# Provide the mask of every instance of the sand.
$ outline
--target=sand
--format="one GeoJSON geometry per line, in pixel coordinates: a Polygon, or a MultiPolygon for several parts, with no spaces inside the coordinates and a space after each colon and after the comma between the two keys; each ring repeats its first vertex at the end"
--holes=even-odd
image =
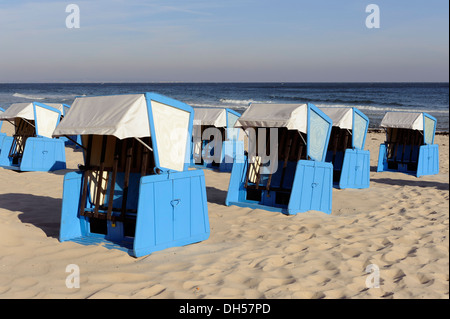
{"type": "Polygon", "coordinates": [[[440,174],[417,178],[403,173],[375,172],[379,144],[384,140],[384,134],[371,132],[367,139],[367,147],[371,153],[371,184],[369,190],[333,189],[333,211],[331,215],[313,211],[290,216],[278,213],[224,205],[230,174],[205,170],[211,235],[208,240],[183,247],[171,248],[140,258],[134,258],[119,250],[110,250],[102,246],[84,246],[71,242],[59,243],[58,238],[64,173],[75,170],[82,159],[82,152],[66,147],[68,170],[52,172],[17,172],[0,168],[0,298],[262,298],[449,298],[449,170],[448,135],[436,135],[436,143],[440,145],[440,174]],[[68,288],[65,281],[72,272],[66,272],[66,266],[76,264],[80,272],[80,288],[68,288]],[[379,270],[379,288],[366,286],[377,282],[371,279],[375,272],[365,272],[368,266],[379,270]]]}

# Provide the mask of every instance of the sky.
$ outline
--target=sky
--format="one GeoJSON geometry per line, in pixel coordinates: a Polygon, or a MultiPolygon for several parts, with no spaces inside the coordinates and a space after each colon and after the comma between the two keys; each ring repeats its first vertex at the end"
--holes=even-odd
{"type": "Polygon", "coordinates": [[[394,0],[319,0],[315,1],[289,0],[82,0],[61,1],[57,0],[32,1],[25,0],[1,0],[0,5],[0,82],[163,82],[167,81],[196,82],[449,82],[449,2],[445,0],[416,1],[394,0]],[[371,13],[365,10],[369,4],[379,5],[380,28],[367,28],[366,19],[371,13]],[[79,7],[80,28],[67,28],[66,19],[71,13],[65,10],[70,3],[79,7]]]}

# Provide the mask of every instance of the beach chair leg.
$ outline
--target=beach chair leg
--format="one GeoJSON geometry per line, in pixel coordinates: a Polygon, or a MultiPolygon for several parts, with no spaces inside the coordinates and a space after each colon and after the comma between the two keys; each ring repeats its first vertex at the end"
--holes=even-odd
{"type": "Polygon", "coordinates": [[[131,139],[127,141],[126,159],[125,162],[125,174],[124,179],[123,196],[122,200],[121,217],[122,221],[125,220],[126,208],[128,196],[128,187],[131,168],[132,162],[132,157],[134,145],[134,138],[132,141],[131,139]]]}
{"type": "Polygon", "coordinates": [[[108,136],[104,135],[102,139],[101,153],[100,162],[100,168],[97,175],[97,180],[96,195],[95,200],[94,217],[97,218],[99,217],[100,198],[103,191],[103,176],[105,161],[105,157],[107,142],[108,136]]]}
{"type": "MultiPolygon", "coordinates": [[[[108,203],[107,216],[107,220],[112,220],[112,215],[114,196],[115,187],[116,179],[121,151],[122,141],[118,139],[116,139],[113,167],[111,179],[111,185],[109,191],[108,203]]],[[[115,226],[115,221],[113,221],[112,225],[115,226]]]]}
{"type": "Polygon", "coordinates": [[[285,176],[287,164],[289,157],[290,151],[292,144],[292,136],[289,136],[288,139],[284,154],[284,160],[281,177],[280,184],[280,188],[283,188],[283,184],[285,176]]]}
{"type": "Polygon", "coordinates": [[[83,176],[83,185],[81,201],[80,206],[80,215],[83,216],[85,215],[86,200],[87,196],[88,182],[89,175],[90,157],[92,147],[92,143],[93,135],[89,135],[88,138],[88,142],[86,154],[86,164],[83,176]]]}

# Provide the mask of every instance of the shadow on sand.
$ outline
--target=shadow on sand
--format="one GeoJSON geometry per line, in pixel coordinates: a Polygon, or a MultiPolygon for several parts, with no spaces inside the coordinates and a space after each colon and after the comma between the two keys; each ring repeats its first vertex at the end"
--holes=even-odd
{"type": "Polygon", "coordinates": [[[43,196],[38,196],[29,194],[9,193],[7,194],[0,194],[0,208],[12,211],[16,211],[20,212],[18,217],[22,222],[31,224],[43,230],[48,237],[59,238],[60,220],[62,199],[43,196]]]}

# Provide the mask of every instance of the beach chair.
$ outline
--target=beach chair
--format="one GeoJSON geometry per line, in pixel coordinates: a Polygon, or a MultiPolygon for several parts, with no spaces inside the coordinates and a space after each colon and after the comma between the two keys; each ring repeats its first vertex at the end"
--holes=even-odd
{"type": "Polygon", "coordinates": [[[412,174],[417,176],[439,174],[439,147],[434,142],[437,120],[432,116],[423,112],[387,112],[381,122],[380,126],[386,129],[386,141],[380,145],[378,161],[377,172],[388,171],[397,171],[412,174]]]}
{"type": "Polygon", "coordinates": [[[64,141],[56,138],[52,138],[52,133],[60,121],[61,115],[60,110],[45,104],[37,102],[30,103],[17,103],[13,104],[4,112],[0,116],[0,120],[6,120],[15,126],[15,132],[13,136],[7,136],[3,138],[0,156],[0,167],[21,171],[52,171],[66,168],[66,163],[64,141]]]}
{"type": "Polygon", "coordinates": [[[320,107],[321,110],[332,119],[333,123],[328,149],[326,157],[326,161],[333,164],[333,181],[335,186],[342,189],[349,188],[368,188],[370,183],[370,151],[364,149],[369,123],[369,118],[356,108],[352,107],[320,107]]]}
{"type": "Polygon", "coordinates": [[[232,205],[276,211],[291,215],[312,210],[321,211],[331,215],[332,205],[332,184],[333,168],[331,163],[324,162],[332,126],[332,120],[315,106],[309,102],[308,104],[251,104],[238,120],[235,127],[242,127],[249,136],[249,143],[247,155],[242,156],[238,154],[232,168],[226,201],[226,205],[232,205]],[[269,155],[266,150],[271,150],[269,155]]]}
{"type": "Polygon", "coordinates": [[[204,168],[217,168],[223,172],[231,172],[233,164],[233,160],[237,153],[244,153],[244,144],[242,140],[239,140],[239,129],[234,128],[234,125],[241,114],[228,108],[194,108],[195,113],[193,127],[193,138],[191,162],[193,166],[204,168]],[[215,130],[207,130],[213,128],[215,130]],[[214,132],[214,135],[209,134],[214,132]]]}
{"type": "MultiPolygon", "coordinates": [[[[4,137],[8,136],[7,135],[6,133],[2,132],[1,131],[3,123],[4,122],[0,120],[0,153],[1,155],[2,146],[4,137]]],[[[0,116],[5,111],[4,109],[0,107],[0,116]]]]}
{"type": "Polygon", "coordinates": [[[72,135],[81,135],[84,147],[85,165],[80,166],[80,170],[66,174],[64,181],[59,241],[73,241],[84,244],[103,244],[107,247],[127,251],[131,256],[139,257],[170,247],[181,246],[205,240],[210,236],[205,182],[203,170],[188,170],[193,119],[194,111],[189,105],[155,93],[143,93],[105,96],[85,97],[76,98],[69,113],[61,122],[55,131],[53,136],[72,135]]]}

